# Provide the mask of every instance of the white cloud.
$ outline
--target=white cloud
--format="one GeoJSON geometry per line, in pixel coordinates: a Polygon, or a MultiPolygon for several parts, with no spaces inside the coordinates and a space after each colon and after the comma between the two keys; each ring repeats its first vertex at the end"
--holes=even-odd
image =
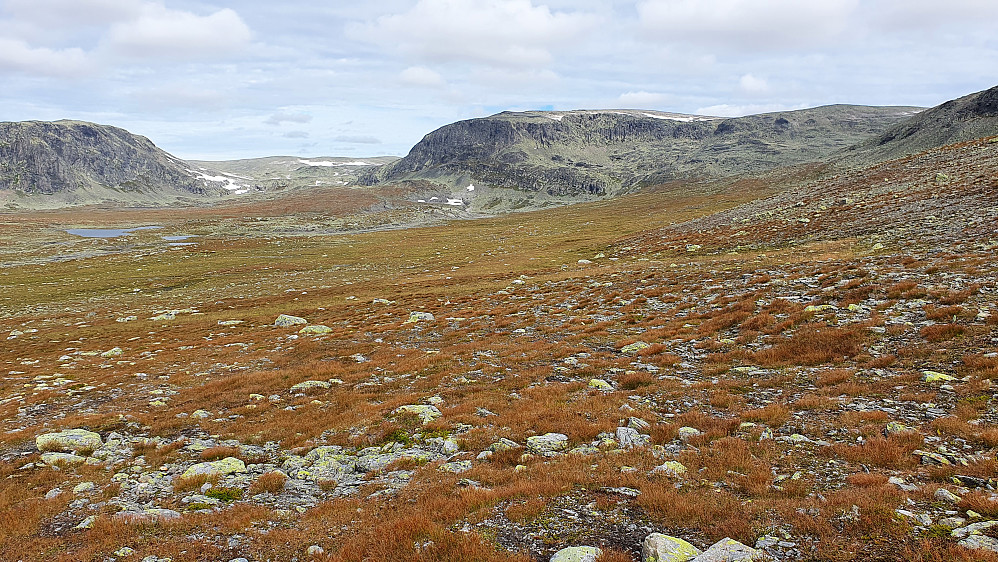
{"type": "Polygon", "coordinates": [[[414,66],[406,69],[400,73],[399,78],[403,83],[414,86],[425,87],[439,87],[443,86],[447,83],[440,74],[424,66],[414,66]]]}
{"type": "Polygon", "coordinates": [[[643,109],[649,109],[664,106],[674,99],[670,95],[666,94],[642,91],[635,92],[627,92],[620,95],[618,100],[622,108],[643,109]]]}
{"type": "Polygon", "coordinates": [[[133,20],[141,15],[145,3],[141,0],[4,0],[3,10],[17,20],[45,27],[61,26],[106,25],[120,21],[133,20]]]}
{"type": "Polygon", "coordinates": [[[0,38],[0,70],[14,71],[37,75],[63,77],[72,77],[84,75],[90,70],[93,64],[84,51],[78,48],[61,49],[35,48],[20,40],[0,38]]]}
{"type": "Polygon", "coordinates": [[[695,114],[701,115],[723,117],[740,117],[742,116],[802,109],[809,107],[805,104],[790,105],[776,104],[752,104],[740,105],[720,104],[696,109],[695,114]]]}
{"type": "Polygon", "coordinates": [[[812,1],[790,0],[715,0],[708,2],[700,0],[644,0],[636,4],[640,23],[649,39],[666,42],[695,43],[714,49],[732,49],[759,51],[788,48],[805,48],[824,44],[847,29],[850,17],[859,4],[859,0],[826,0],[812,1]]]}
{"type": "Polygon", "coordinates": [[[761,78],[756,77],[751,74],[745,74],[740,78],[739,85],[742,91],[748,94],[761,94],[769,91],[769,86],[766,80],[761,78]]]}
{"type": "Polygon", "coordinates": [[[190,12],[172,10],[159,3],[144,4],[142,14],[136,19],[113,24],[106,38],[106,46],[111,51],[124,56],[137,58],[198,59],[230,54],[246,46],[251,38],[251,31],[236,12],[230,9],[223,9],[206,16],[200,16],[190,12]]]}
{"type": "Polygon", "coordinates": [[[313,118],[311,115],[305,113],[289,112],[279,112],[270,116],[265,122],[270,125],[280,125],[284,123],[293,123],[302,124],[311,122],[313,118]]]}
{"type": "Polygon", "coordinates": [[[440,62],[471,62],[503,67],[545,67],[553,61],[553,50],[564,48],[598,23],[593,15],[575,12],[553,12],[546,6],[535,6],[531,0],[494,0],[487,2],[471,0],[420,0],[407,12],[383,16],[372,22],[351,27],[350,35],[359,40],[375,43],[421,61],[440,62]]]}

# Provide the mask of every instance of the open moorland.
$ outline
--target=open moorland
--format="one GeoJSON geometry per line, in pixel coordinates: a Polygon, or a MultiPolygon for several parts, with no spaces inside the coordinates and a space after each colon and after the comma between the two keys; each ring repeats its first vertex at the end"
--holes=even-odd
{"type": "Polygon", "coordinates": [[[389,229],[410,217],[369,190],[327,188],[260,202],[197,209],[54,211],[0,215],[0,370],[0,551],[4,560],[306,560],[541,561],[567,546],[600,546],[603,561],[639,560],[644,538],[657,531],[703,549],[730,537],[774,560],[998,560],[985,547],[998,538],[998,308],[998,137],[940,148],[846,174],[807,169],[717,185],[676,182],[612,200],[504,216],[389,229]],[[159,226],[113,238],[81,238],[63,229],[159,226]]]}

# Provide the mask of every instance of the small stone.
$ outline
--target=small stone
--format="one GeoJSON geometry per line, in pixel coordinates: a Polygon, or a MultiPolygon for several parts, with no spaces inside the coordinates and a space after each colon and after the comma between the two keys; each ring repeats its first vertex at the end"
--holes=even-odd
{"type": "Polygon", "coordinates": [[[597,558],[602,555],[602,550],[596,547],[586,546],[570,547],[562,549],[557,552],[551,557],[550,562],[595,562],[597,558]]]}
{"type": "Polygon", "coordinates": [[[69,453],[50,452],[41,454],[42,462],[50,466],[75,466],[83,464],[87,461],[86,457],[81,456],[69,453]]]}
{"type": "Polygon", "coordinates": [[[636,430],[642,430],[647,429],[651,426],[648,422],[640,418],[634,417],[629,417],[628,420],[627,427],[632,428],[636,430]]]}
{"type": "Polygon", "coordinates": [[[307,380],[292,386],[288,391],[294,393],[318,389],[328,389],[332,386],[328,381],[312,380],[307,380]]]}
{"type": "Polygon", "coordinates": [[[307,320],[301,317],[294,316],[285,314],[280,314],[277,318],[273,324],[277,327],[290,327],[290,326],[307,324],[309,322],[307,320]]]}
{"type": "Polygon", "coordinates": [[[682,539],[658,533],[652,533],[643,540],[641,558],[642,562],[686,562],[701,554],[699,549],[682,539]]]}
{"type": "Polygon", "coordinates": [[[123,350],[119,347],[115,347],[111,349],[100,354],[101,358],[109,358],[118,357],[123,354],[123,350]]]}
{"type": "Polygon", "coordinates": [[[922,371],[923,379],[924,381],[929,383],[936,382],[949,382],[957,380],[956,377],[951,376],[937,371],[926,370],[922,371]]]}
{"type": "Polygon", "coordinates": [[[115,556],[122,557],[126,557],[130,556],[136,552],[135,549],[126,546],[119,549],[113,553],[115,556]]]}
{"type": "Polygon", "coordinates": [[[618,427],[616,430],[616,436],[621,448],[644,447],[649,441],[651,436],[641,434],[635,429],[628,427],[618,427]]]}
{"type": "Polygon", "coordinates": [[[193,412],[190,417],[194,419],[207,419],[212,417],[212,413],[202,409],[200,409],[193,412]]]}
{"type": "Polygon", "coordinates": [[[685,426],[678,429],[678,437],[683,441],[688,441],[688,440],[702,435],[701,431],[697,429],[692,427],[685,426]]]}
{"type": "Polygon", "coordinates": [[[938,500],[954,504],[958,503],[963,500],[961,497],[949,491],[944,488],[940,488],[935,491],[934,498],[938,500]]]}
{"type": "Polygon", "coordinates": [[[83,482],[77,485],[73,489],[73,493],[77,495],[86,494],[94,491],[96,487],[94,482],[83,482]]]}
{"type": "Polygon", "coordinates": [[[915,431],[914,429],[903,424],[899,422],[894,421],[887,423],[883,432],[885,437],[889,437],[893,435],[899,435],[915,431]]]}
{"type": "Polygon", "coordinates": [[[442,472],[448,472],[458,474],[471,470],[472,466],[472,461],[466,460],[464,461],[458,461],[445,463],[439,466],[438,470],[442,472]]]}
{"type": "Polygon", "coordinates": [[[668,461],[656,467],[651,471],[654,473],[659,473],[674,477],[679,477],[685,474],[688,470],[686,466],[677,461],[668,461]]]}
{"type": "Polygon", "coordinates": [[[307,548],[306,555],[315,557],[323,555],[325,551],[321,546],[317,545],[312,545],[307,548]]]}
{"type": "Polygon", "coordinates": [[[74,528],[78,530],[93,529],[97,516],[96,515],[92,515],[87,517],[74,527],[74,528]]]}

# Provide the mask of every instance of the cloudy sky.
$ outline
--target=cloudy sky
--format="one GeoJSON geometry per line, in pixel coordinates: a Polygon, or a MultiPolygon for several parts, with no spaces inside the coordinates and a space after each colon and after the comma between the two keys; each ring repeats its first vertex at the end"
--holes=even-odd
{"type": "Polygon", "coordinates": [[[278,155],[343,156],[402,155],[427,132],[449,122],[508,110],[596,108],[636,108],[719,115],[738,115],[835,103],[929,106],[998,84],[998,3],[994,0],[507,0],[400,0],[307,2],[300,0],[0,0],[0,121],[73,118],[120,126],[148,137],[168,151],[185,158],[220,159],[278,155]]]}

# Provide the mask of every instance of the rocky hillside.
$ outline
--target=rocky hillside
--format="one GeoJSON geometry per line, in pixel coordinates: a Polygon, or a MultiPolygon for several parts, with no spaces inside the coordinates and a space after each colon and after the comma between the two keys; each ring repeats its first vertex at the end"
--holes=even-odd
{"type": "Polygon", "coordinates": [[[847,150],[843,163],[861,166],[902,157],[946,145],[984,137],[998,135],[998,86],[953,100],[918,114],[912,118],[896,124],[877,136],[866,140],[847,150]]]}
{"type": "Polygon", "coordinates": [[[158,148],[148,139],[115,127],[75,121],[38,122],[38,121],[0,123],[0,197],[10,205],[28,205],[42,201],[58,203],[94,203],[104,201],[165,203],[184,197],[216,196],[250,186],[233,187],[232,181],[190,169],[189,165],[158,148]]]}
{"type": "Polygon", "coordinates": [[[352,158],[336,157],[322,157],[304,158],[293,156],[274,156],[270,157],[224,161],[189,161],[193,165],[224,173],[235,179],[250,181],[270,192],[286,190],[304,187],[356,185],[359,176],[368,172],[373,168],[396,161],[397,157],[352,158]]]}
{"type": "Polygon", "coordinates": [[[489,187],[510,188],[533,194],[577,198],[617,194],[643,186],[683,178],[709,178],[764,171],[772,168],[823,160],[836,151],[879,133],[916,113],[919,108],[836,105],[803,110],[774,113],[730,119],[635,110],[504,113],[485,118],[462,121],[441,128],[425,136],[406,157],[362,178],[368,183],[426,180],[457,188],[475,183],[489,187]]]}

